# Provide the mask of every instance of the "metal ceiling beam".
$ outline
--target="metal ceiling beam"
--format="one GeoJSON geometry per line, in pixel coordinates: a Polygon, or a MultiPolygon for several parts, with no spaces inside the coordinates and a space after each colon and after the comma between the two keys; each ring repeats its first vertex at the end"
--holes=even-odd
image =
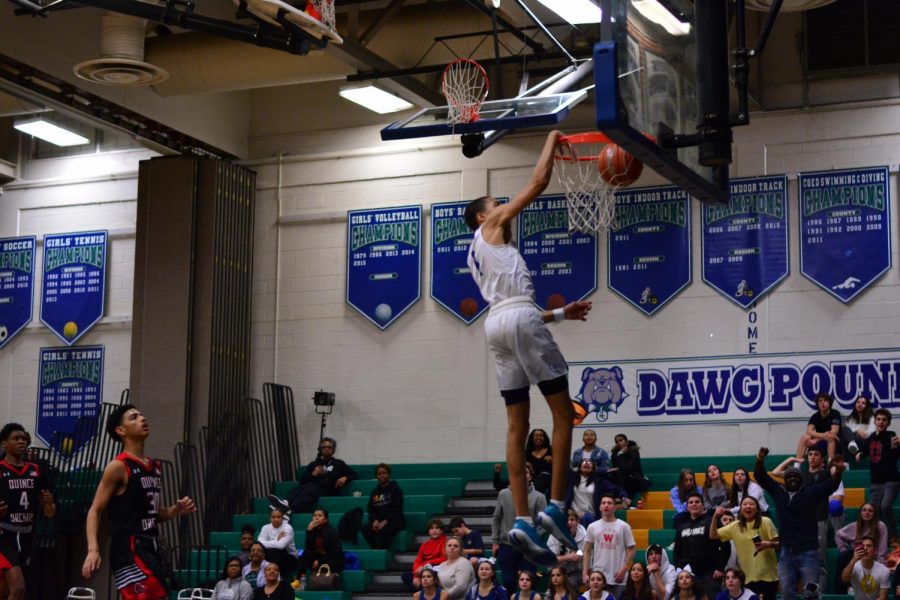
{"type": "Polygon", "coordinates": [[[378,17],[359,38],[358,43],[365,47],[377,34],[383,27],[397,12],[405,3],[405,0],[393,0],[387,8],[380,13],[378,17]]]}
{"type": "MultiPolygon", "coordinates": [[[[535,52],[539,53],[545,50],[543,45],[529,37],[517,27],[504,18],[497,14],[497,20],[498,24],[511,33],[518,37],[535,52]]],[[[492,9],[488,7],[484,4],[484,0],[465,0],[469,5],[490,18],[492,17],[492,9]]]]}

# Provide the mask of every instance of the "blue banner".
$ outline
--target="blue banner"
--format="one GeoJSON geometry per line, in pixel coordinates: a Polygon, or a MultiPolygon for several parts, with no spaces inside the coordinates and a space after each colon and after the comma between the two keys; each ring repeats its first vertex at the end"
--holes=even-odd
{"type": "Polygon", "coordinates": [[[488,307],[472,277],[466,262],[468,252],[474,233],[469,229],[464,220],[464,214],[468,201],[432,204],[431,211],[432,249],[431,262],[431,297],[440,305],[467,324],[474,322],[488,307]]]}
{"type": "Polygon", "coordinates": [[[772,289],[789,274],[788,209],[787,176],[780,176],[739,179],[730,181],[730,199],[727,205],[703,204],[702,269],[703,280],[725,297],[745,309],[772,289]]]}
{"type": "Polygon", "coordinates": [[[68,234],[46,235],[44,241],[43,279],[41,305],[41,321],[65,343],[71,346],[102,318],[104,309],[107,245],[107,231],[95,231],[68,234]]]}
{"type": "Polygon", "coordinates": [[[32,320],[33,312],[34,264],[36,241],[34,236],[14,238],[0,238],[0,348],[4,347],[8,342],[32,320]]]}
{"type": "Polygon", "coordinates": [[[849,302],[891,268],[891,230],[889,176],[887,166],[861,169],[799,174],[800,218],[800,262],[803,275],[843,302],[849,302]]]}
{"type": "Polygon", "coordinates": [[[384,330],[420,298],[421,278],[421,246],[422,206],[408,206],[373,210],[348,211],[348,224],[347,302],[380,329],[384,330]]]}
{"type": "Polygon", "coordinates": [[[36,427],[37,436],[66,458],[75,453],[88,442],[96,431],[96,427],[89,429],[75,427],[79,419],[98,419],[102,397],[104,346],[84,346],[80,347],[41,348],[40,353],[36,427]]]}
{"type": "Polygon", "coordinates": [[[647,315],[652,315],[687,286],[692,281],[691,258],[691,218],[689,197],[681,188],[672,186],[621,191],[616,193],[615,225],[608,234],[609,255],[608,287],[647,315]]]}
{"type": "Polygon", "coordinates": [[[518,242],[519,250],[530,270],[535,288],[535,302],[544,309],[549,310],[562,307],[570,302],[584,299],[597,289],[598,250],[596,236],[569,232],[566,200],[564,195],[539,196],[518,215],[518,242]]]}

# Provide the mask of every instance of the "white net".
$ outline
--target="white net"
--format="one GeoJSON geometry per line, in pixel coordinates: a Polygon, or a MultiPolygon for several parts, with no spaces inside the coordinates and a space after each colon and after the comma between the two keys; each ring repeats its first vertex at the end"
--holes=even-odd
{"type": "Polygon", "coordinates": [[[328,29],[335,31],[335,11],[334,0],[311,0],[314,7],[319,14],[317,17],[328,29]]]}
{"type": "Polygon", "coordinates": [[[568,223],[569,231],[590,234],[615,227],[615,193],[621,186],[608,183],[598,167],[597,156],[606,141],[594,141],[578,143],[563,143],[558,147],[555,157],[555,173],[560,185],[564,188],[567,201],[568,223]]]}
{"type": "Polygon", "coordinates": [[[482,67],[477,62],[467,59],[460,59],[449,64],[443,73],[442,92],[448,101],[448,122],[453,125],[460,123],[469,123],[477,120],[479,108],[487,96],[489,83],[486,73],[482,67]]]}

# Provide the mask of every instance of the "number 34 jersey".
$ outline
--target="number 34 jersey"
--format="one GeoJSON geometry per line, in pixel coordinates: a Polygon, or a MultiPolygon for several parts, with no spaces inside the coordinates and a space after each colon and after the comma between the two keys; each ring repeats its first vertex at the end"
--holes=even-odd
{"type": "Polygon", "coordinates": [[[145,462],[123,451],[115,458],[124,464],[127,474],[127,482],[124,492],[119,495],[113,495],[110,501],[108,510],[111,536],[116,537],[139,535],[154,537],[158,536],[157,520],[160,502],[161,484],[161,465],[159,461],[148,458],[145,462]]]}
{"type": "Polygon", "coordinates": [[[0,521],[0,530],[22,533],[31,533],[40,506],[40,490],[50,490],[47,474],[42,473],[40,466],[34,463],[26,462],[19,466],[13,465],[3,460],[0,464],[0,500],[6,504],[6,514],[0,521]]]}

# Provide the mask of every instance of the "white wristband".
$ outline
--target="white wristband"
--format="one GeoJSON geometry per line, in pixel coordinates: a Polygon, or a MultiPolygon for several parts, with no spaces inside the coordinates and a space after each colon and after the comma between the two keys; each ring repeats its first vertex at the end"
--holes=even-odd
{"type": "Polygon", "coordinates": [[[564,320],[565,318],[564,308],[557,308],[552,311],[553,317],[554,322],[558,322],[564,320]]]}

